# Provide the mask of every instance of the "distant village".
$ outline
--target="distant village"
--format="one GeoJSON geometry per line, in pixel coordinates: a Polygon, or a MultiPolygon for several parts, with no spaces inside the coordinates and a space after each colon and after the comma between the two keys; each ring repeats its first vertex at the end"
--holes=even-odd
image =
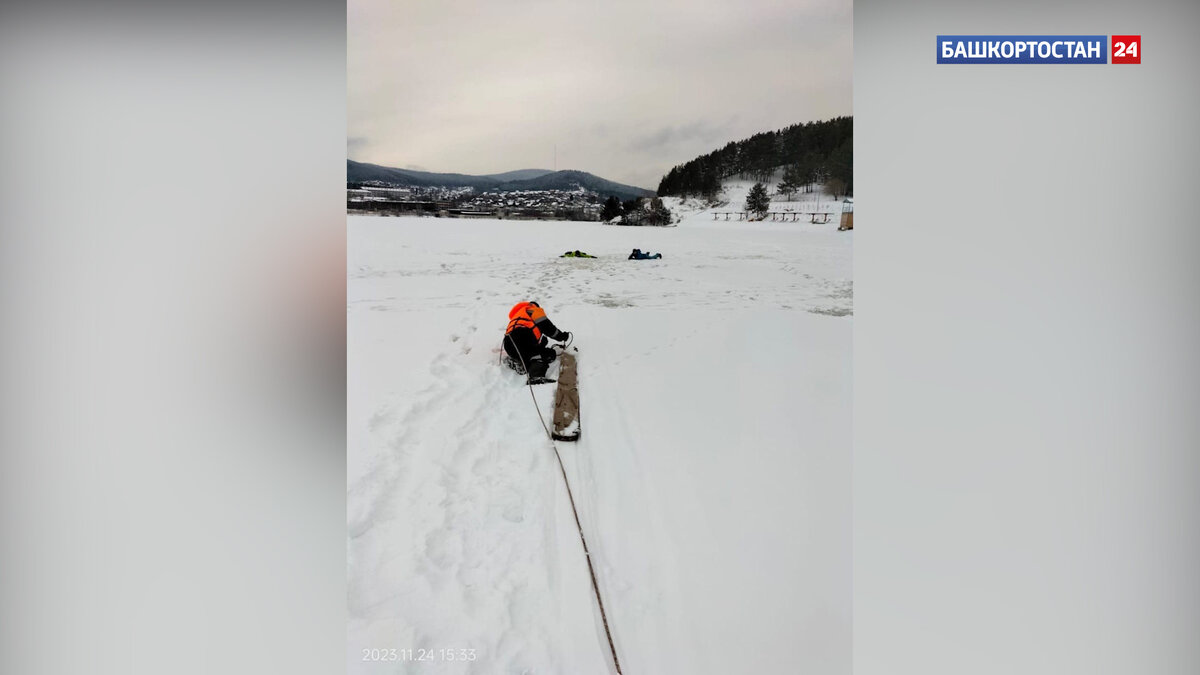
{"type": "Polygon", "coordinates": [[[347,185],[347,208],[349,213],[371,213],[377,215],[425,215],[439,217],[568,220],[599,221],[603,200],[599,194],[580,188],[576,190],[487,191],[479,192],[473,187],[401,186],[375,181],[347,185]]]}

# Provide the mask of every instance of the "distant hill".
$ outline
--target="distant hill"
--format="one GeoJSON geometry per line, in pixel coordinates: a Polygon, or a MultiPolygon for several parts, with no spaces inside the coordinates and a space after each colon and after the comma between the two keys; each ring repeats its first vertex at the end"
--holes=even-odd
{"type": "Polygon", "coordinates": [[[466,175],[454,173],[435,173],[387,167],[347,160],[347,182],[381,181],[401,185],[432,187],[473,187],[484,190],[502,182],[491,177],[466,175]]]}
{"type": "Polygon", "coordinates": [[[497,174],[478,176],[453,173],[434,173],[387,167],[347,160],[347,181],[354,183],[380,181],[395,184],[428,187],[472,187],[482,191],[490,190],[503,191],[534,190],[574,190],[581,187],[598,193],[601,197],[614,196],[623,201],[637,197],[654,196],[653,191],[610,181],[586,172],[573,170],[555,171],[536,169],[524,169],[497,174]]]}
{"type": "Polygon", "coordinates": [[[490,174],[486,176],[503,182],[525,180],[537,178],[555,172],[551,170],[537,169],[524,169],[495,174],[490,174]]]}
{"type": "Polygon", "coordinates": [[[647,197],[655,195],[652,191],[613,182],[583,171],[566,170],[549,173],[533,179],[513,181],[505,184],[502,189],[507,190],[573,190],[579,187],[596,192],[602,196],[614,195],[623,201],[639,197],[647,197]]]}

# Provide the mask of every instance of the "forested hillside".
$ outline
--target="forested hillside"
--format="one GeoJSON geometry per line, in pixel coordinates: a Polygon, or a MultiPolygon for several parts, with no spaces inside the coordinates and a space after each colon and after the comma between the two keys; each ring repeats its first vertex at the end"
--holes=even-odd
{"type": "Polygon", "coordinates": [[[839,193],[853,194],[853,117],[847,117],[793,125],[783,129],[761,133],[740,141],[731,142],[722,148],[675,167],[662,178],[657,191],[660,196],[714,196],[720,189],[722,179],[734,176],[766,182],[778,168],[785,167],[784,181],[788,187],[838,181],[839,193]]]}

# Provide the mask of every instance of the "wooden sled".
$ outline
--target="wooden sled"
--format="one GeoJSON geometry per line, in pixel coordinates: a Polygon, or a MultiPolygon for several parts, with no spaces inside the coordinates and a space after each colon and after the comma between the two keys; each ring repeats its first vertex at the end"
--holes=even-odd
{"type": "Polygon", "coordinates": [[[560,367],[555,397],[552,438],[559,441],[577,441],[580,436],[579,396],[577,386],[577,380],[576,359],[574,353],[564,352],[559,357],[560,367]]]}

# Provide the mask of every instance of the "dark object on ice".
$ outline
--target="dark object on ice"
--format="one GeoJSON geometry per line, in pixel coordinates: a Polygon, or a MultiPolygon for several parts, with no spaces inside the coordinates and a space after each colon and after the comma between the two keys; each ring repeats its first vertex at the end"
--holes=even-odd
{"type": "Polygon", "coordinates": [[[527,384],[534,385],[557,382],[557,380],[553,378],[543,377],[531,377],[527,379],[527,384]]]}
{"type": "Polygon", "coordinates": [[[552,439],[562,441],[576,441],[580,436],[579,399],[577,385],[576,359],[574,354],[565,350],[560,359],[560,366],[558,382],[555,394],[555,408],[553,418],[553,425],[552,439]]]}
{"type": "Polygon", "coordinates": [[[549,320],[544,311],[535,301],[518,302],[509,312],[509,322],[503,342],[503,349],[508,357],[507,364],[519,373],[528,373],[530,380],[544,378],[549,367],[557,356],[556,352],[548,346],[547,338],[560,342],[566,342],[571,336],[570,332],[561,331],[549,320]]]}
{"type": "Polygon", "coordinates": [[[636,248],[630,254],[628,259],[634,260],[658,259],[662,258],[661,253],[650,254],[642,251],[636,248]]]}
{"type": "Polygon", "coordinates": [[[564,253],[561,257],[586,258],[596,258],[596,256],[590,255],[584,252],[577,250],[574,251],[568,251],[564,253]]]}

